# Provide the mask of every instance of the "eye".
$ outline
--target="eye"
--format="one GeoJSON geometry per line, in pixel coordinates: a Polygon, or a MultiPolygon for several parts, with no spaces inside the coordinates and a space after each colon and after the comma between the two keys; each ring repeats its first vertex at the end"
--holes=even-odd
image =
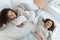
{"type": "Polygon", "coordinates": [[[11,13],[13,13],[12,10],[11,13]]]}
{"type": "Polygon", "coordinates": [[[49,22],[49,25],[52,25],[52,22],[49,22]]]}
{"type": "Polygon", "coordinates": [[[50,21],[47,22],[50,23],[50,21]]]}

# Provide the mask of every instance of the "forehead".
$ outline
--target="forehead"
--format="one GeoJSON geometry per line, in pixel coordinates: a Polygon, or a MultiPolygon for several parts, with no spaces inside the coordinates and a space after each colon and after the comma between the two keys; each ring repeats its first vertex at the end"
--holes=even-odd
{"type": "Polygon", "coordinates": [[[14,12],[11,10],[7,11],[10,12],[14,12]]]}
{"type": "Polygon", "coordinates": [[[48,20],[49,21],[45,21],[51,23],[53,22],[49,20],[48,20]]]}
{"type": "Polygon", "coordinates": [[[13,13],[12,12],[14,11],[9,10],[7,14],[8,15],[12,15],[13,13]]]}
{"type": "Polygon", "coordinates": [[[15,11],[9,10],[8,13],[9,14],[15,11]]]}

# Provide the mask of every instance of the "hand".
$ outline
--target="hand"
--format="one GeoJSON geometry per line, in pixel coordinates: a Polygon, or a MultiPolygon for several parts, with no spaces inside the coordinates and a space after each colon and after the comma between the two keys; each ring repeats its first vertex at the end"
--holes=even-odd
{"type": "Polygon", "coordinates": [[[22,23],[16,26],[19,27],[21,27],[19,28],[23,27],[24,24],[22,23]]]}

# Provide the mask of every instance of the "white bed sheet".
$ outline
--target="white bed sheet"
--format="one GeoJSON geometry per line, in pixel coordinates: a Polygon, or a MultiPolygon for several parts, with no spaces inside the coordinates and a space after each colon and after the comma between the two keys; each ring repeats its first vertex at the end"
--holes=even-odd
{"type": "Polygon", "coordinates": [[[33,0],[10,0],[10,1],[12,5],[12,7],[19,5],[21,3],[25,3],[29,4],[29,5],[31,8],[31,10],[39,9],[38,8],[33,2],[33,0]]]}
{"type": "MultiPolygon", "coordinates": [[[[37,7],[34,3],[33,5],[33,0],[0,0],[0,5],[1,3],[0,7],[0,11],[4,8],[11,8],[23,2],[28,3],[31,7],[32,9],[30,10],[34,10],[38,8],[37,7]]],[[[45,18],[49,18],[55,21],[56,25],[57,26],[58,26],[57,30],[58,29],[54,34],[53,39],[54,40],[59,40],[59,35],[58,38],[56,34],[60,35],[59,34],[59,30],[58,32],[59,28],[59,23],[58,24],[56,20],[55,19],[57,18],[54,18],[51,14],[47,13],[43,12],[45,13],[40,14],[45,18]],[[56,37],[56,38],[55,39],[55,37],[56,37]]]]}
{"type": "Polygon", "coordinates": [[[12,6],[10,2],[10,0],[0,0],[0,11],[5,8],[11,8],[12,6]]]}

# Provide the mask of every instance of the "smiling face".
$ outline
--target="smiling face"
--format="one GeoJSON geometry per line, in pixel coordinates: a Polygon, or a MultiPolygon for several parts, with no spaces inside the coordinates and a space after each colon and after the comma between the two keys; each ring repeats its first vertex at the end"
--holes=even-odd
{"type": "Polygon", "coordinates": [[[51,27],[52,26],[52,22],[50,21],[48,21],[44,24],[47,29],[51,27]]]}
{"type": "Polygon", "coordinates": [[[13,19],[16,18],[16,15],[13,11],[9,10],[7,14],[7,15],[9,19],[13,19]]]}

